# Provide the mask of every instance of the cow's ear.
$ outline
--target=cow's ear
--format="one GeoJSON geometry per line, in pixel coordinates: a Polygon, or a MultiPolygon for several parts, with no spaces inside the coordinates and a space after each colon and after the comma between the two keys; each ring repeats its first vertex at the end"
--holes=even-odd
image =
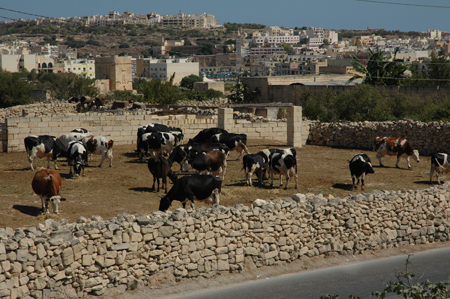
{"type": "Polygon", "coordinates": [[[66,198],[61,198],[60,201],[66,201],[66,198]]]}

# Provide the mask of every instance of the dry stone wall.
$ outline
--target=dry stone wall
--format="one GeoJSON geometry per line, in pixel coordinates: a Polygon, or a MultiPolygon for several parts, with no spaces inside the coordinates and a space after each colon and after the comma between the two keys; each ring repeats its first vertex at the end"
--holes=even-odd
{"type": "Polygon", "coordinates": [[[256,199],[251,206],[237,205],[233,207],[215,206],[193,210],[177,209],[167,212],[157,212],[147,215],[131,215],[123,213],[107,221],[95,215],[89,220],[81,216],[76,223],[68,223],[65,219],[58,222],[49,219],[35,227],[14,229],[8,228],[0,229],[0,298],[82,298],[89,294],[102,295],[108,288],[117,287],[133,288],[140,285],[154,285],[162,273],[176,281],[202,276],[208,278],[224,272],[239,272],[267,265],[282,265],[303,257],[358,254],[367,250],[449,241],[450,185],[446,184],[423,190],[378,191],[341,198],[326,197],[312,194],[296,194],[288,198],[269,200],[256,199]]]}
{"type": "Polygon", "coordinates": [[[450,122],[434,122],[426,123],[411,121],[385,122],[344,122],[324,123],[315,121],[311,123],[310,132],[308,139],[308,144],[346,148],[373,149],[373,142],[377,136],[385,136],[405,138],[410,141],[413,147],[418,150],[421,155],[430,155],[435,152],[448,152],[450,148],[450,122]]]}
{"type": "MultiPolygon", "coordinates": [[[[101,135],[111,137],[115,144],[136,144],[137,130],[139,126],[150,123],[159,123],[175,127],[182,128],[186,141],[192,138],[202,129],[220,126],[217,115],[200,115],[188,114],[160,116],[154,114],[150,111],[140,109],[133,111],[125,111],[121,110],[106,112],[70,113],[63,115],[36,116],[26,117],[8,117],[2,128],[2,150],[7,152],[16,151],[25,151],[23,139],[30,135],[50,135],[58,137],[65,133],[69,133],[72,129],[82,127],[87,129],[95,135],[101,135]]],[[[248,139],[261,139],[287,141],[287,121],[234,119],[232,113],[228,113],[226,117],[227,128],[230,132],[247,134],[248,139]]],[[[307,133],[303,140],[306,142],[307,133]]],[[[302,123],[300,118],[298,124],[302,123]]]]}

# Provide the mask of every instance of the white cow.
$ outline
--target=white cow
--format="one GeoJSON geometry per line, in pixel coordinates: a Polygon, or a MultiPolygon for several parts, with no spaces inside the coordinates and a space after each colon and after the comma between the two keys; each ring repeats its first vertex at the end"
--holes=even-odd
{"type": "Polygon", "coordinates": [[[67,147],[70,142],[73,141],[82,141],[84,137],[85,138],[88,138],[94,135],[91,133],[84,133],[72,132],[70,133],[64,134],[59,137],[58,139],[63,145],[67,147]]]}

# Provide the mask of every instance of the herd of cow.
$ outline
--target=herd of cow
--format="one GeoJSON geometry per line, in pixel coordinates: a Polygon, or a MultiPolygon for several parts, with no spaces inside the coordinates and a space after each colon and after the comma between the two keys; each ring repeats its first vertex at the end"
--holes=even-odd
{"type": "MultiPolygon", "coordinates": [[[[160,179],[166,195],[161,198],[159,209],[163,212],[169,208],[173,200],[181,201],[184,208],[188,200],[194,208],[194,199],[211,203],[218,203],[221,192],[222,182],[225,178],[228,154],[233,150],[239,153],[239,160],[245,150],[242,166],[246,174],[246,184],[252,186],[252,175],[256,174],[259,184],[263,186],[263,180],[269,176],[272,187],[275,173],[280,176],[280,186],[283,185],[282,176],[286,178],[284,189],[287,189],[290,179],[295,178],[295,189],[298,183],[297,168],[297,155],[294,148],[275,148],[262,150],[255,154],[250,154],[247,145],[247,136],[243,134],[235,134],[219,128],[211,128],[202,130],[185,144],[183,144],[184,135],[181,129],[158,124],[150,124],[138,127],[137,138],[137,153],[140,161],[146,162],[148,156],[148,168],[153,177],[153,190],[160,192],[160,179]],[[179,177],[171,168],[176,161],[180,166],[180,173],[195,168],[196,174],[179,177]],[[167,186],[167,177],[171,180],[173,185],[169,192],[167,186]]],[[[70,174],[75,176],[84,175],[84,167],[88,165],[88,154],[92,162],[93,153],[101,156],[100,168],[106,158],[110,159],[110,168],[112,164],[112,156],[113,139],[102,136],[94,136],[85,129],[79,128],[58,138],[47,135],[25,137],[24,143],[32,171],[34,170],[33,159],[47,157],[47,169],[43,168],[35,173],[32,183],[32,189],[42,199],[42,209],[48,213],[50,203],[54,212],[58,213],[58,204],[65,199],[58,194],[61,184],[61,176],[57,171],[50,169],[50,160],[54,161],[54,167],[57,169],[57,157],[66,157],[70,168],[70,174]]],[[[377,137],[373,145],[381,167],[381,158],[387,155],[397,155],[396,168],[401,157],[406,158],[408,167],[411,167],[409,160],[411,156],[419,163],[419,154],[406,139],[392,137],[377,137]]],[[[355,154],[349,163],[353,190],[361,181],[361,190],[364,190],[365,175],[374,172],[370,159],[365,153],[355,154]]],[[[450,170],[449,154],[438,153],[431,156],[430,182],[435,172],[440,185],[439,174],[450,170]]]]}

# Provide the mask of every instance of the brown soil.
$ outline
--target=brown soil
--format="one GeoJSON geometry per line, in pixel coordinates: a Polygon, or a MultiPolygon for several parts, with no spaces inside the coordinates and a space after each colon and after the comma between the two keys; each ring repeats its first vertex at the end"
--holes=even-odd
{"type": "MultiPolygon", "coordinates": [[[[100,157],[96,156],[90,167],[86,168],[85,177],[73,178],[68,175],[69,167],[65,161],[59,161],[59,169],[63,178],[61,194],[68,199],[60,204],[60,215],[42,215],[40,198],[32,193],[31,184],[34,173],[30,169],[25,153],[0,153],[0,227],[26,227],[33,226],[49,217],[56,220],[65,218],[74,223],[80,215],[89,218],[93,215],[99,215],[106,219],[117,216],[121,212],[132,214],[148,214],[158,210],[161,192],[157,193],[152,190],[152,177],[145,163],[140,163],[134,151],[135,145],[115,146],[112,168],[105,160],[102,168],[98,168],[100,157]]],[[[299,167],[298,190],[294,189],[294,183],[290,182],[287,190],[278,187],[279,181],[275,179],[274,188],[269,187],[270,181],[265,181],[263,187],[259,186],[255,177],[253,187],[246,186],[242,166],[242,158],[236,161],[238,154],[234,151],[229,156],[227,173],[224,183],[220,204],[226,206],[238,204],[250,205],[256,198],[271,199],[287,197],[297,193],[331,194],[336,197],[342,197],[361,191],[350,191],[351,181],[348,162],[359,150],[340,149],[307,145],[298,150],[298,163],[299,167]]],[[[395,168],[395,157],[386,157],[383,161],[386,167],[380,168],[373,152],[367,152],[375,166],[375,174],[369,174],[366,178],[366,193],[376,189],[393,190],[429,188],[429,157],[422,157],[420,163],[411,162],[412,168],[407,170],[405,159],[401,160],[399,169],[395,168]]],[[[283,147],[279,142],[261,140],[249,140],[249,149],[253,154],[264,148],[283,147]]],[[[46,160],[36,159],[34,163],[36,169],[47,165],[46,160]]],[[[171,211],[182,206],[177,201],[172,204],[171,211]]],[[[173,169],[179,173],[179,164],[174,164],[173,169]]],[[[200,202],[196,202],[196,208],[205,205],[200,202]]]]}

